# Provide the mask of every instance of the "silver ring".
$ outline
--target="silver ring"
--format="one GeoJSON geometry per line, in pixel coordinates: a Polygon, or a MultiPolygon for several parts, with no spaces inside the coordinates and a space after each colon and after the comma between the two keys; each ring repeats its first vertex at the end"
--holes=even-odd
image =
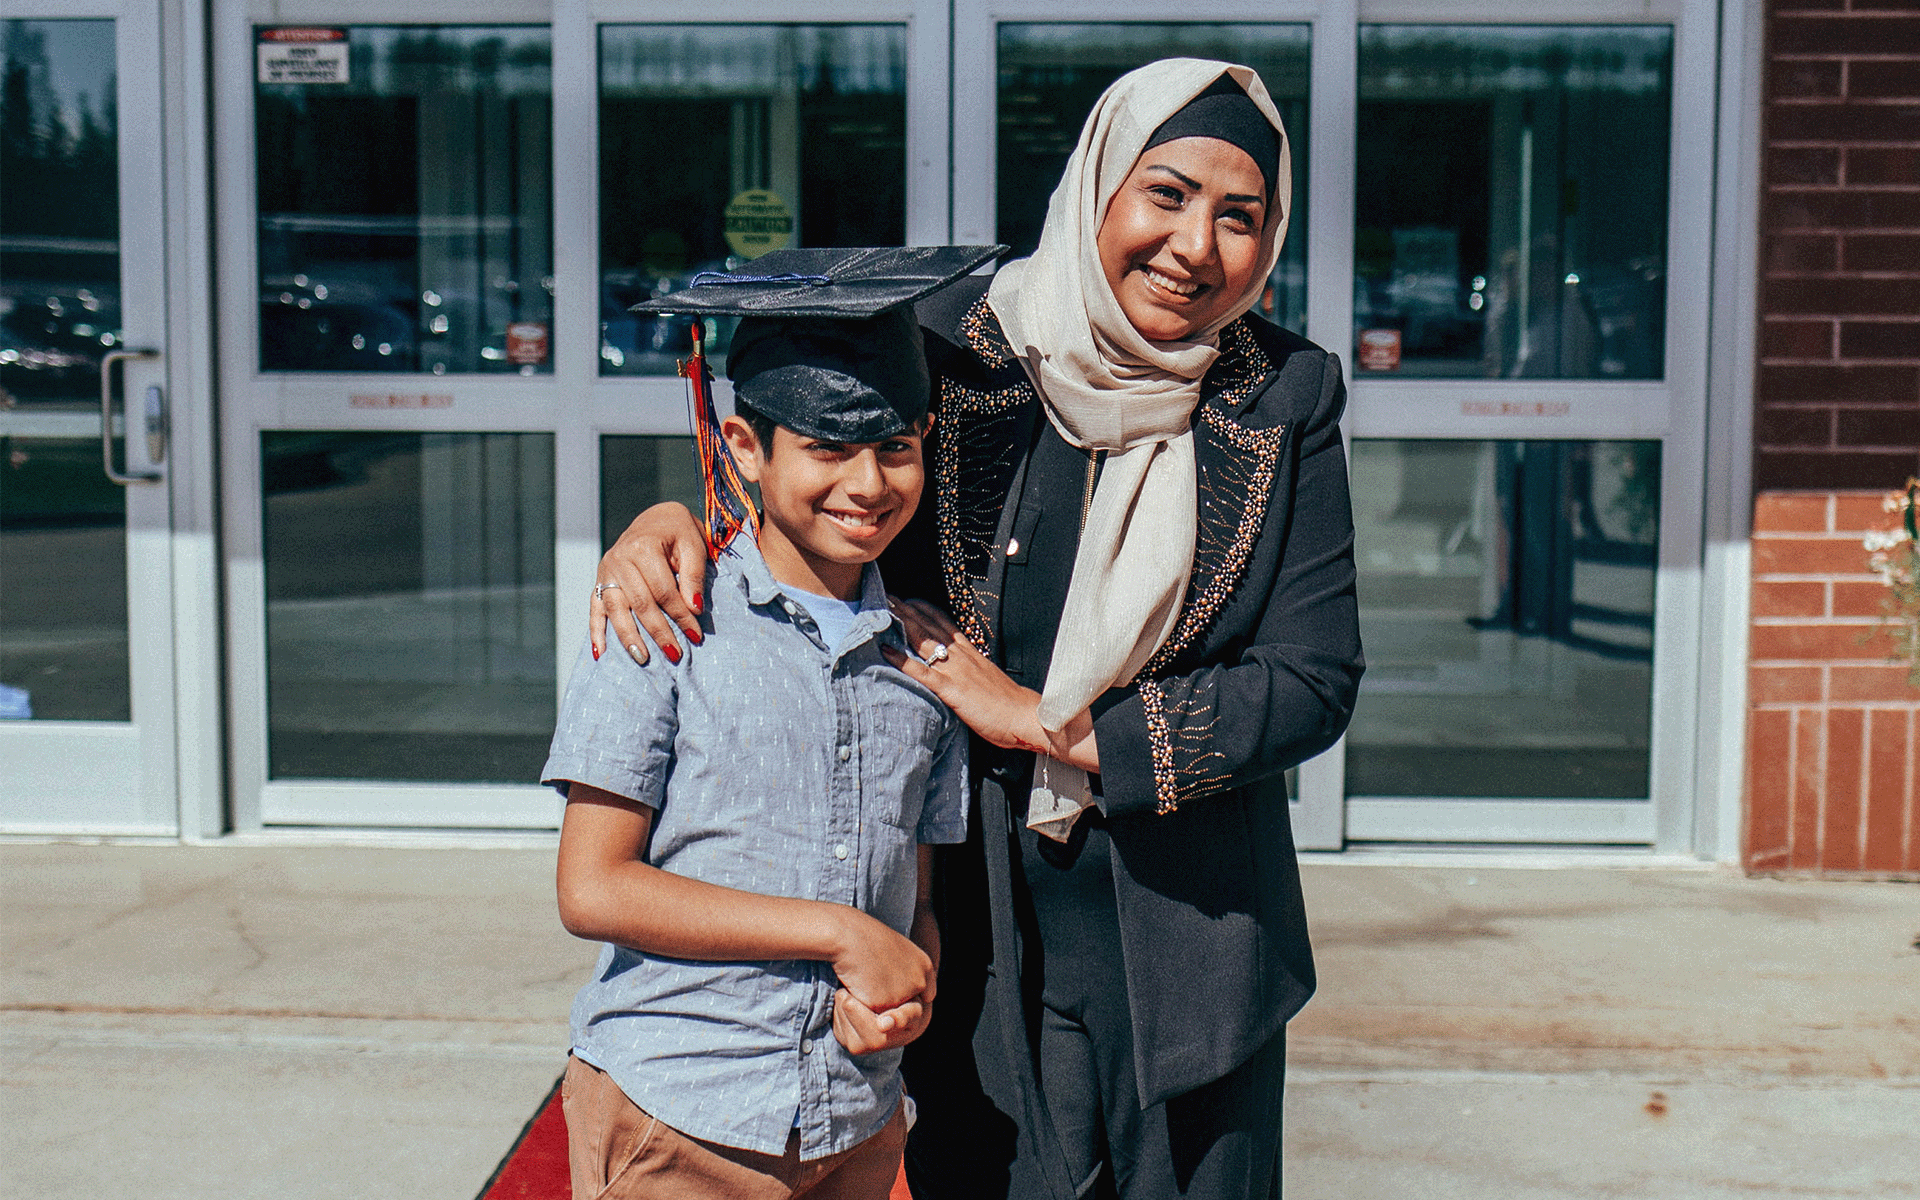
{"type": "Polygon", "coordinates": [[[616,583],[607,582],[603,583],[596,583],[594,586],[594,599],[601,599],[605,591],[612,590],[620,590],[620,585],[616,583]]]}
{"type": "Polygon", "coordinates": [[[933,649],[927,656],[927,662],[931,665],[937,665],[948,660],[950,656],[948,646],[943,643],[935,643],[933,649]]]}

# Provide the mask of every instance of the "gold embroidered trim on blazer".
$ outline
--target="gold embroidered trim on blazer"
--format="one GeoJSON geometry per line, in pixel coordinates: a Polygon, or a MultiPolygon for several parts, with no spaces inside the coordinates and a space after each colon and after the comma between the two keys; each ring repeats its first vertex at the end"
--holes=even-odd
{"type": "Polygon", "coordinates": [[[982,432],[981,425],[998,419],[1010,423],[1035,396],[1025,381],[992,391],[978,391],[944,378],[940,383],[939,420],[935,427],[933,475],[938,556],[956,622],[974,645],[985,650],[990,640],[985,606],[996,598],[982,596],[975,581],[987,578],[994,553],[999,516],[1025,443],[1016,429],[982,432]]]}
{"type": "Polygon", "coordinates": [[[1244,403],[1274,373],[1275,368],[1249,327],[1247,318],[1243,317],[1226,326],[1220,333],[1220,354],[1203,382],[1203,388],[1213,403],[1232,408],[1244,403]]]}
{"type": "Polygon", "coordinates": [[[1214,686],[1196,687],[1185,681],[1148,680],[1141,683],[1139,689],[1149,738],[1156,800],[1155,813],[1164,815],[1175,811],[1182,803],[1224,790],[1231,783],[1226,756],[1213,745],[1218,692],[1214,686]]]}
{"type": "Polygon", "coordinates": [[[1148,680],[1140,683],[1139,692],[1149,738],[1156,797],[1155,813],[1163,815],[1173,812],[1178,806],[1171,747],[1171,741],[1163,706],[1163,689],[1158,681],[1148,680]]]}
{"type": "Polygon", "coordinates": [[[1223,478],[1214,478],[1203,472],[1199,484],[1194,570],[1176,627],[1140,671],[1141,678],[1163,673],[1172,659],[1205,632],[1242,579],[1264,521],[1287,427],[1251,429],[1234,420],[1229,413],[1272,376],[1274,367],[1241,320],[1222,331],[1223,351],[1219,363],[1226,364],[1227,382],[1200,410],[1199,417],[1224,452],[1223,478]]]}
{"type": "Polygon", "coordinates": [[[968,310],[960,324],[960,333],[969,346],[988,367],[995,369],[1005,368],[1013,361],[1012,348],[1006,340],[1004,332],[990,310],[986,295],[982,294],[968,310]]]}

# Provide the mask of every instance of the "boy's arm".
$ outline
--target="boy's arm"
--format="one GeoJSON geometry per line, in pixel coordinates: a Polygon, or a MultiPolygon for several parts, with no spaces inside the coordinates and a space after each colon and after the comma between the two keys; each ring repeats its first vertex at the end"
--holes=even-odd
{"type": "Polygon", "coordinates": [[[883,1011],[932,992],[933,960],[919,945],[851,906],[745,892],[662,871],[641,860],[654,814],[649,806],[577,782],[569,789],[555,877],[562,924],[573,934],[667,957],[709,961],[804,959],[830,962],[843,987],[875,1010],[883,1011]]]}
{"type": "MultiPolygon", "coordinates": [[[[916,906],[908,936],[931,959],[936,977],[940,956],[939,932],[933,909],[933,844],[959,842],[965,839],[968,789],[967,751],[968,737],[965,727],[950,715],[938,746],[935,767],[917,831],[916,906]]],[[[861,1006],[844,1004],[836,1008],[835,1027],[841,1041],[855,1054],[902,1046],[920,1036],[930,1021],[936,984],[931,979],[924,995],[890,1010],[871,1011],[861,1006]]]]}
{"type": "Polygon", "coordinates": [[[851,1054],[858,1055],[902,1047],[919,1037],[930,1024],[939,959],[939,934],[932,907],[932,846],[923,843],[917,847],[917,899],[909,937],[933,962],[933,973],[923,994],[894,1008],[875,1012],[842,989],[837,995],[834,1013],[834,1032],[851,1054]]]}
{"type": "Polygon", "coordinates": [[[923,999],[930,1003],[934,997],[940,960],[940,935],[932,904],[933,882],[933,846],[924,843],[917,846],[917,887],[915,911],[909,933],[910,938],[928,957],[932,965],[933,978],[929,983],[923,999]]]}

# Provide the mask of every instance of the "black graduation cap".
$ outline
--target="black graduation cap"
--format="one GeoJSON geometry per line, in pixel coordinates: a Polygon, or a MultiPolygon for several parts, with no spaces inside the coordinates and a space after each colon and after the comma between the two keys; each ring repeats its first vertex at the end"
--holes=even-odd
{"type": "Polygon", "coordinates": [[[742,317],[728,350],[727,371],[738,401],[803,436],[855,443],[879,441],[911,427],[929,410],[930,388],[921,335],[910,305],[1004,254],[1005,246],[939,246],[894,248],[806,248],[770,252],[732,273],[702,272],[683,290],[633,306],[635,312],[742,317]]]}

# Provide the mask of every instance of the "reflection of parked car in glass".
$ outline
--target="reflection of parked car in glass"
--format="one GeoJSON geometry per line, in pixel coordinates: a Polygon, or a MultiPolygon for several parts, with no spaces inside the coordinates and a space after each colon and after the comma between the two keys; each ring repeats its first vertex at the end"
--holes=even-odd
{"type": "Polygon", "coordinates": [[[1484,318],[1480,290],[1485,281],[1477,276],[1471,288],[1464,277],[1460,232],[1454,228],[1423,226],[1360,229],[1356,236],[1355,315],[1359,329],[1389,329],[1399,331],[1401,353],[1408,358],[1466,361],[1478,358],[1484,318]]]}
{"type": "Polygon", "coordinates": [[[261,361],[264,369],[334,371],[411,371],[416,369],[413,316],[394,306],[339,303],[316,301],[299,308],[274,296],[261,299],[261,361]]]}
{"type": "Polygon", "coordinates": [[[17,400],[94,398],[99,390],[98,362],[105,354],[120,347],[122,340],[118,299],[109,288],[79,288],[55,293],[21,286],[0,299],[0,389],[17,400]]]}
{"type": "Polygon", "coordinates": [[[377,239],[327,231],[325,244],[315,244],[322,235],[309,227],[346,223],[346,218],[303,219],[301,241],[281,229],[292,220],[283,216],[262,232],[262,256],[289,266],[263,271],[260,287],[261,365],[263,370],[420,372],[433,374],[538,370],[551,359],[515,358],[508,344],[508,327],[519,322],[552,330],[553,282],[551,275],[525,281],[465,252],[440,254],[425,271],[413,250],[416,240],[385,232],[377,239]],[[391,252],[396,244],[411,248],[404,255],[391,252]],[[368,247],[389,251],[375,257],[368,247]]]}
{"type": "MultiPolygon", "coordinates": [[[[674,374],[678,361],[691,353],[693,317],[630,313],[631,306],[683,288],[702,270],[730,270],[742,261],[730,258],[699,264],[687,272],[661,275],[648,272],[607,272],[601,287],[601,352],[603,373],[631,375],[674,374]]],[[[736,318],[707,318],[709,333],[708,351],[717,360],[723,358],[736,318]]]]}
{"type": "Polygon", "coordinates": [[[1472,293],[1451,273],[1397,273],[1385,279],[1356,278],[1356,320],[1362,328],[1391,328],[1401,331],[1402,353],[1410,357],[1457,358],[1478,357],[1483,319],[1471,306],[1472,293]]]}

